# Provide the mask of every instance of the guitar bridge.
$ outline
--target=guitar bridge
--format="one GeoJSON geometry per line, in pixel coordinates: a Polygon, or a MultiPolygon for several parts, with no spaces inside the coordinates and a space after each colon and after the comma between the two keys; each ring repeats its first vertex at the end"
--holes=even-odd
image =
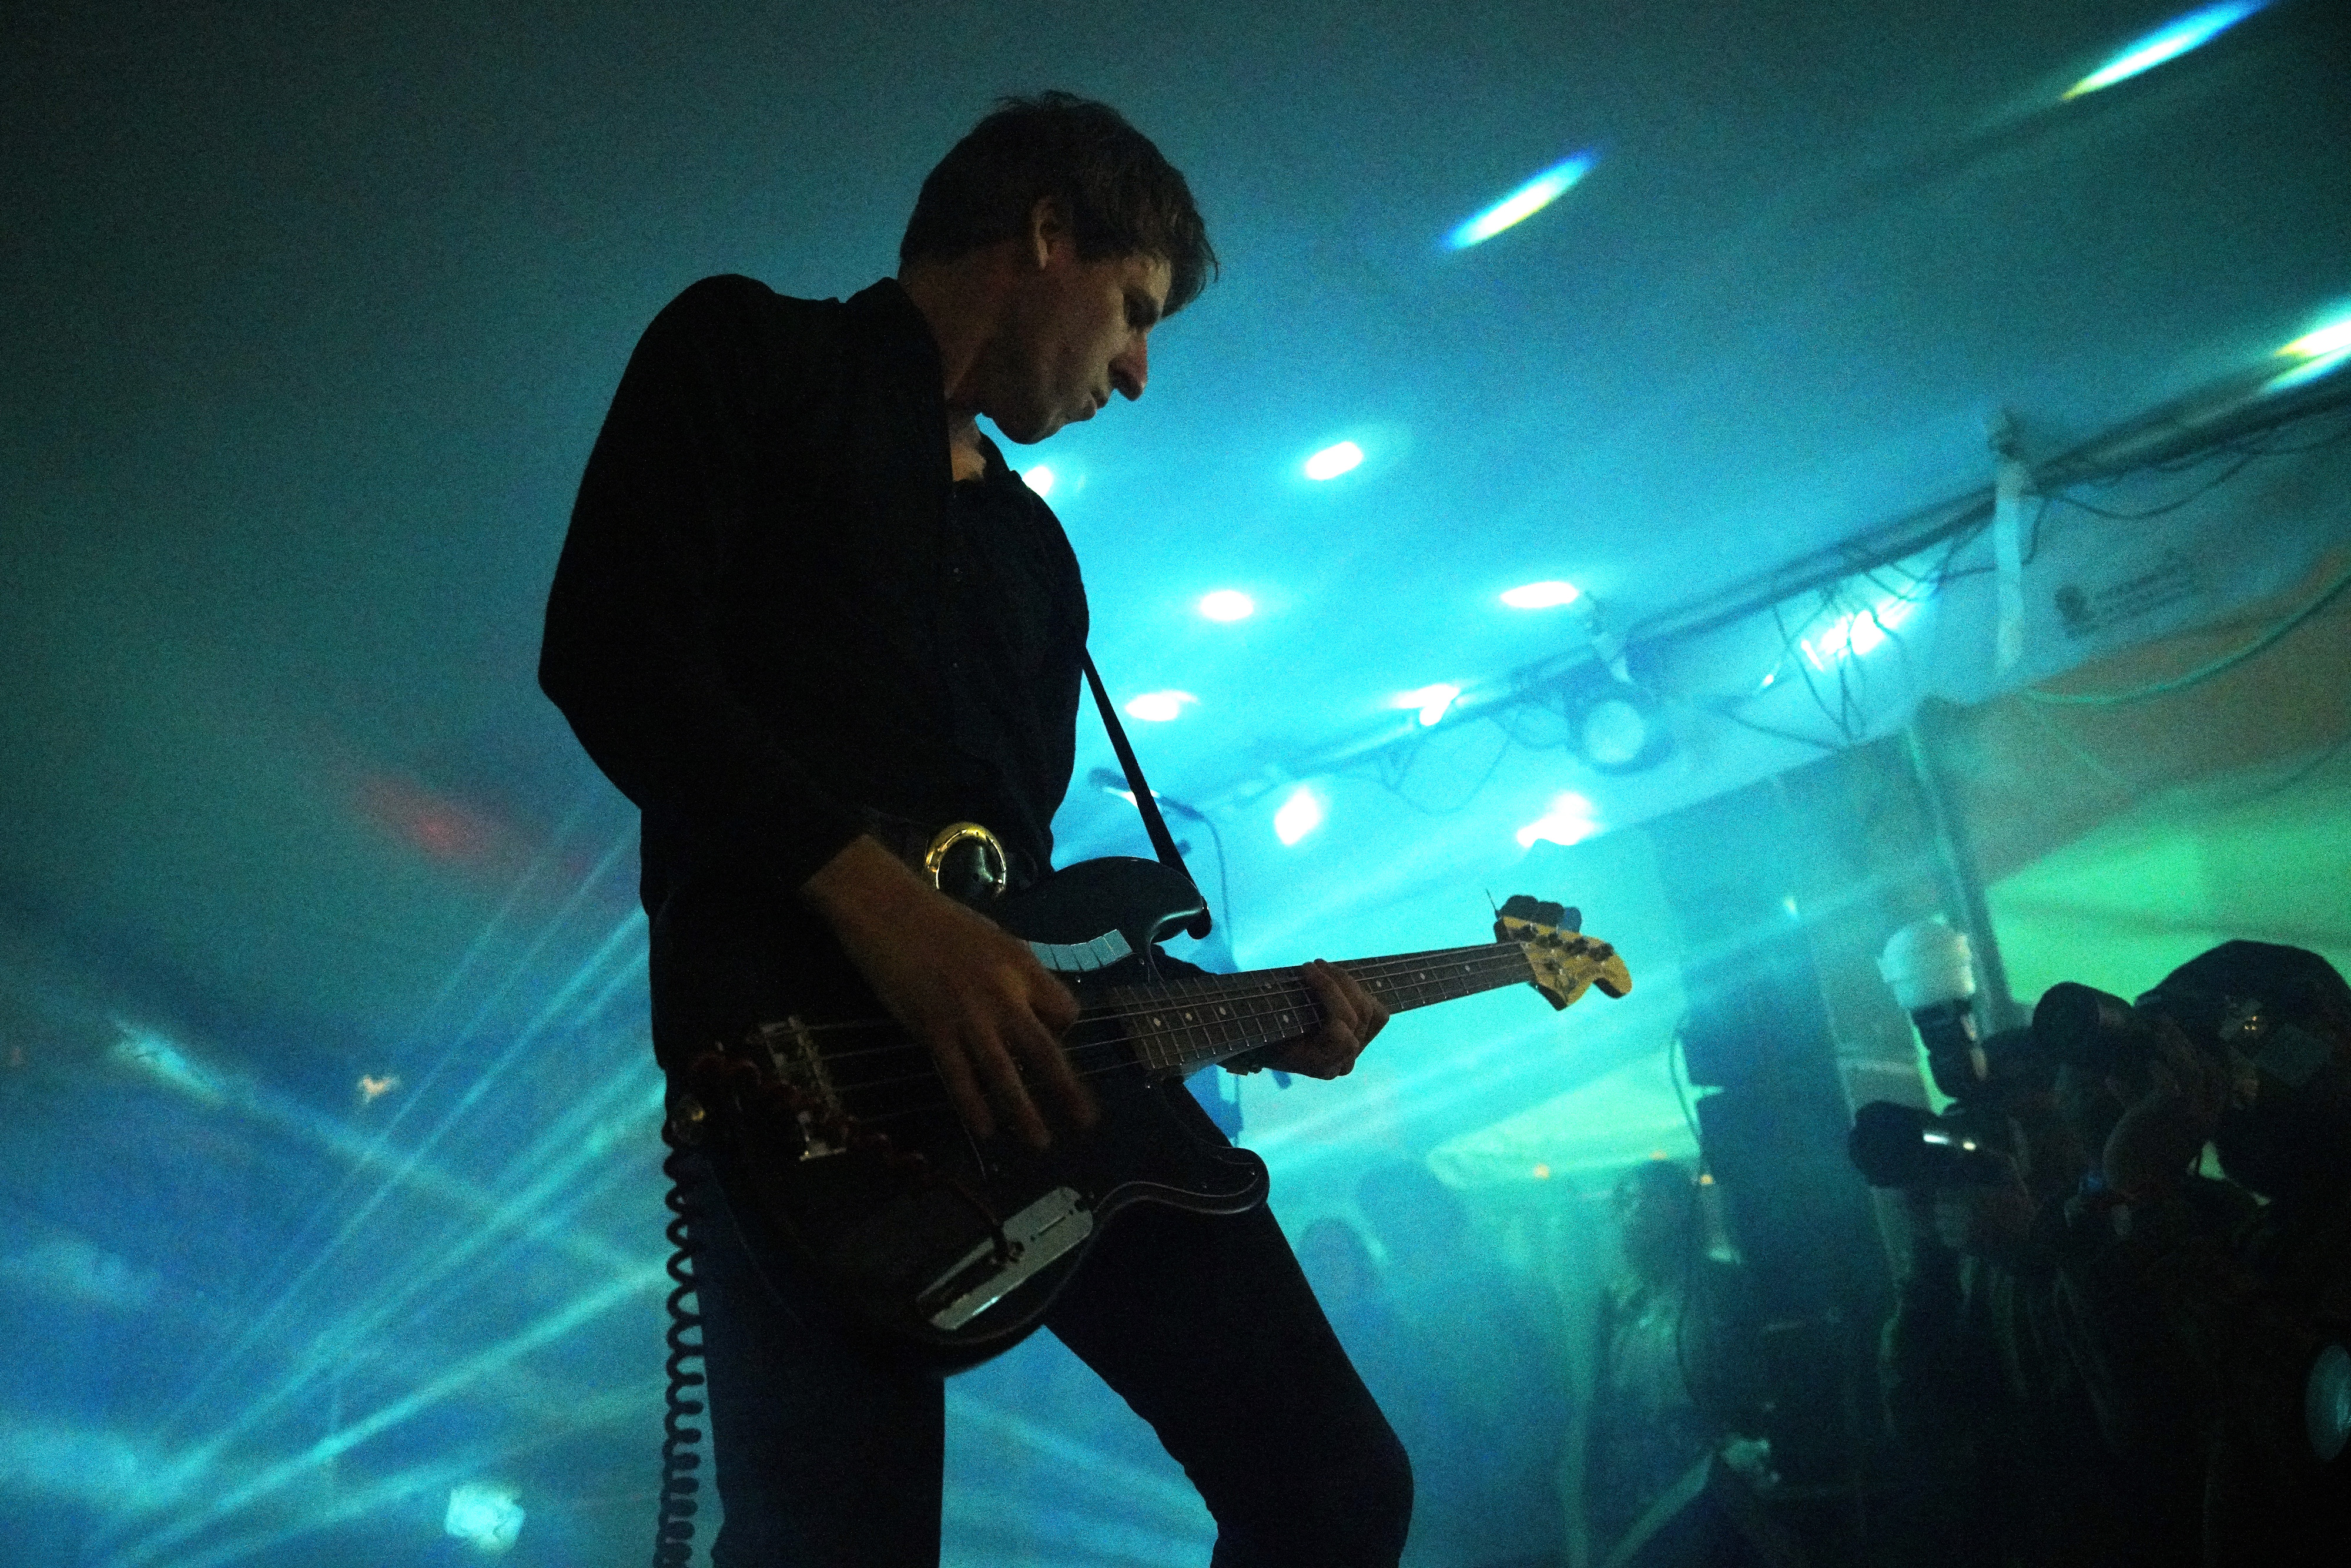
{"type": "Polygon", "coordinates": [[[1019,1285],[1083,1241],[1094,1228],[1092,1211],[1076,1189],[1060,1186],[1010,1217],[1001,1228],[1006,1245],[1000,1253],[993,1238],[974,1247],[917,1297],[917,1307],[935,1328],[949,1332],[960,1329],[1019,1285]]]}
{"type": "Polygon", "coordinates": [[[796,1014],[779,1021],[761,1025],[753,1032],[752,1040],[764,1053],[777,1082],[794,1091],[795,1116],[802,1145],[799,1159],[806,1161],[844,1153],[845,1147],[829,1129],[844,1117],[840,1099],[812,1032],[796,1014]]]}

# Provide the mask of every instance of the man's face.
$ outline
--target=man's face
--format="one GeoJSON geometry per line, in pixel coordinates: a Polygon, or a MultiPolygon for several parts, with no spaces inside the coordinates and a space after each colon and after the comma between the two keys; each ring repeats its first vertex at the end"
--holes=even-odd
{"type": "Polygon", "coordinates": [[[989,404],[982,407],[1007,437],[1021,444],[1041,441],[1067,424],[1092,418],[1115,392],[1139,399],[1148,378],[1147,340],[1163,313],[1171,281],[1169,264],[1155,256],[1138,256],[1082,261],[1067,232],[1048,224],[1032,237],[1033,269],[1026,274],[1007,314],[989,404]]]}

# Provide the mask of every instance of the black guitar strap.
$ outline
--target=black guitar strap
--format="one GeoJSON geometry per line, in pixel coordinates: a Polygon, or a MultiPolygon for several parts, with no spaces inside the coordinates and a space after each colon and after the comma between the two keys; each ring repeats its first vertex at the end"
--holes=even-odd
{"type": "MultiPolygon", "coordinates": [[[[1193,881],[1142,772],[1138,761],[1089,653],[1084,655],[1084,671],[1110,738],[1157,857],[1163,863],[1183,875],[1188,883],[1193,881]]],[[[1213,917],[1202,894],[1203,912],[1185,926],[1186,932],[1196,939],[1207,936],[1213,925],[1213,917]]]]}

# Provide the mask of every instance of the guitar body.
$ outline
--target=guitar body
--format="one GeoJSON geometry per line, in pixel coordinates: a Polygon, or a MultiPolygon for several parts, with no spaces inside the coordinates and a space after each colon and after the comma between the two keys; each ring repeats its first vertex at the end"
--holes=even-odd
{"type": "MultiPolygon", "coordinates": [[[[1133,1206],[1156,1203],[1208,1216],[1244,1213],[1264,1201],[1268,1173],[1257,1155],[1225,1144],[1182,1083],[1198,1067],[1311,1032],[1321,1013],[1299,970],[1172,977],[1153,973],[1155,943],[1203,911],[1190,881],[1155,862],[1115,857],[1082,862],[979,906],[1072,987],[1082,1009],[1061,1047],[1101,1109],[1094,1128],[1061,1132],[1042,1154],[1005,1136],[974,1139],[955,1113],[927,1051],[893,1023],[823,928],[809,919],[789,941],[728,925],[671,937],[665,911],[656,950],[733,956],[702,969],[706,1047],[685,1061],[670,1122],[679,1138],[707,1148],[746,1240],[767,1265],[812,1279],[845,1326],[946,1372],[980,1362],[1032,1333],[1108,1226],[1133,1206]]],[[[1524,982],[1563,1009],[1592,988],[1622,997],[1631,978],[1613,946],[1582,934],[1577,911],[1519,894],[1498,908],[1494,943],[1341,963],[1391,1013],[1524,982]]],[[[925,867],[940,885],[988,878],[941,876],[941,852],[987,836],[975,824],[943,829],[925,867]]]]}
{"type": "MultiPolygon", "coordinates": [[[[1041,1155],[1008,1138],[972,1139],[947,1102],[925,1051],[893,1024],[842,956],[793,982],[793,1008],[784,1018],[745,1020],[742,1044],[705,1054],[687,1070],[705,1139],[740,1227],[756,1252],[789,1255],[814,1277],[853,1330],[870,1332],[946,1372],[1007,1350],[1034,1330],[1108,1224],[1134,1204],[1157,1203],[1206,1214],[1239,1214],[1264,1201],[1268,1180],[1262,1161],[1217,1139],[1176,1071],[1145,1066],[1114,1023],[1095,1019],[1081,1065],[1102,1115],[1088,1133],[1060,1132],[1041,1155]]],[[[1033,946],[1085,1002],[1150,978],[1142,956],[1201,907],[1193,886],[1155,862],[1114,857],[1079,863],[991,905],[988,915],[1033,946]]]]}

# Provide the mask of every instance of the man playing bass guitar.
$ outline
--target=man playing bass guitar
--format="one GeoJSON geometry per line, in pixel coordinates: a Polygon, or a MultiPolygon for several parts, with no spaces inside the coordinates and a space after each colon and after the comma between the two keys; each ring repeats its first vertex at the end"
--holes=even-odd
{"type": "MultiPolygon", "coordinates": [[[[898,1024],[924,1045],[970,1134],[1043,1148],[1092,1124],[1095,1104],[1061,1049],[1079,1004],[1026,945],[911,870],[932,831],[968,820],[1001,837],[1015,887],[1050,869],[1050,820],[1069,783],[1088,612],[1076,561],[1051,511],[1008,468],[977,419],[1027,444],[1145,389],[1150,333],[1198,293],[1216,262],[1185,180],[1147,141],[1106,106],[1051,93],[1002,102],[928,176],[904,235],[899,273],[843,301],[788,299],[745,277],[705,278],[663,309],[635,349],[588,465],[550,596],[539,677],[593,759],[643,811],[643,900],[653,923],[653,1041],[673,1076],[718,1032],[757,1017],[801,965],[842,953],[898,1024]]],[[[1217,1525],[1217,1565],[1393,1564],[1411,1504],[1407,1460],[1329,1328],[1269,1211],[1229,1217],[1144,1208],[1106,1234],[1044,1322],[1147,1420],[1198,1487],[1217,1525]]],[[[936,1371],[841,1332],[789,1258],[751,1253],[710,1179],[695,1182],[691,1228],[724,1526],[713,1561],[737,1565],[936,1563],[945,1401],[936,1371]]],[[[1353,977],[1318,961],[1304,972],[1322,1021],[1270,1055],[1269,1064],[1322,1079],[1346,1073],[1388,1013],[1353,977]]]]}

